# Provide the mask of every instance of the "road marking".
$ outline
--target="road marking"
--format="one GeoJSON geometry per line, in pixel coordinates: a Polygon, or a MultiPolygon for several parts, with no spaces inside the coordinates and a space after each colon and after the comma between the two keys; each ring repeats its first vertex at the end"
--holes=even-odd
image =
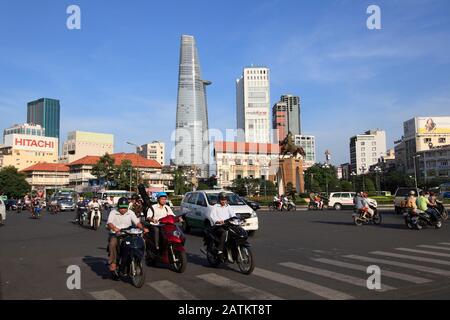
{"type": "MultiPolygon", "coordinates": [[[[387,277],[401,280],[417,284],[430,283],[432,280],[414,276],[404,274],[385,270],[381,270],[381,275],[387,277]]],[[[367,272],[367,266],[349,263],[336,260],[327,259],[323,258],[311,259],[318,262],[319,262],[349,269],[362,271],[367,272]]]]}
{"type": "Polygon", "coordinates": [[[428,255],[438,256],[443,257],[450,257],[450,254],[437,252],[426,251],[424,250],[419,250],[404,248],[396,248],[396,250],[411,252],[416,253],[428,255]]]}
{"type": "Polygon", "coordinates": [[[284,299],[261,290],[242,284],[238,282],[218,275],[213,273],[209,273],[211,274],[207,274],[196,276],[199,278],[213,285],[221,287],[229,290],[233,293],[237,295],[242,296],[250,300],[284,300],[284,299]]]}
{"type": "Polygon", "coordinates": [[[437,259],[427,258],[423,257],[406,255],[393,253],[381,251],[373,251],[375,252],[371,252],[371,254],[386,256],[397,258],[406,259],[424,262],[446,265],[450,265],[450,261],[446,261],[437,259]]]}
{"type": "Polygon", "coordinates": [[[442,242],[438,244],[446,245],[450,245],[450,243],[445,242],[442,242]]]}
{"type": "Polygon", "coordinates": [[[109,290],[100,291],[90,292],[90,294],[97,300],[126,300],[126,298],[118,292],[115,290],[111,289],[109,290]]]}
{"type": "Polygon", "coordinates": [[[263,269],[259,268],[255,268],[252,275],[254,275],[274,281],[280,283],[300,289],[314,294],[326,299],[337,300],[345,300],[354,299],[354,297],[345,293],[329,288],[310,282],[300,279],[273,272],[263,269]]]}
{"type": "Polygon", "coordinates": [[[445,250],[450,251],[450,248],[444,247],[435,246],[431,245],[420,245],[417,247],[426,248],[441,250],[445,250]]]}
{"type": "MultiPolygon", "coordinates": [[[[344,274],[334,272],[327,270],[299,264],[291,262],[287,262],[285,263],[279,263],[280,265],[297,270],[314,274],[330,278],[347,283],[357,286],[367,288],[367,283],[365,279],[358,278],[344,274]]],[[[383,285],[383,288],[377,291],[383,292],[396,289],[396,288],[387,285],[383,285]]]]}
{"type": "Polygon", "coordinates": [[[42,300],[53,300],[53,298],[46,298],[44,299],[39,299],[42,300]]]}
{"type": "Polygon", "coordinates": [[[374,258],[355,255],[346,255],[345,258],[353,259],[368,262],[379,263],[383,264],[396,266],[415,270],[428,273],[435,274],[442,276],[445,276],[450,277],[450,271],[429,267],[406,263],[389,260],[374,258]]]}
{"type": "Polygon", "coordinates": [[[156,290],[161,294],[167,298],[171,300],[197,300],[199,299],[181,287],[167,280],[162,280],[160,281],[152,282],[146,284],[156,290]]]}

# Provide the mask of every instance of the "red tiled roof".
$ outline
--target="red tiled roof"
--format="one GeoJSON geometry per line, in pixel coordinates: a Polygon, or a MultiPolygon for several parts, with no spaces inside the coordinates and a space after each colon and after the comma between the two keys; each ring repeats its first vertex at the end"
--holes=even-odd
{"type": "MultiPolygon", "coordinates": [[[[111,154],[111,156],[115,161],[115,165],[120,165],[123,160],[127,160],[131,161],[133,167],[138,168],[156,168],[161,169],[162,167],[157,161],[145,158],[137,154],[131,153],[119,153],[115,154],[111,154]]],[[[69,166],[80,165],[93,165],[97,163],[101,157],[99,156],[86,156],[67,165],[69,166]]]]}
{"type": "Polygon", "coordinates": [[[245,153],[250,154],[248,153],[257,154],[279,154],[280,148],[278,144],[255,143],[237,142],[216,141],[214,145],[215,152],[232,153],[245,153]]]}
{"type": "Polygon", "coordinates": [[[52,171],[65,172],[69,172],[69,168],[68,166],[63,164],[49,163],[44,162],[42,163],[38,163],[22,170],[20,171],[24,172],[43,171],[52,171]]]}

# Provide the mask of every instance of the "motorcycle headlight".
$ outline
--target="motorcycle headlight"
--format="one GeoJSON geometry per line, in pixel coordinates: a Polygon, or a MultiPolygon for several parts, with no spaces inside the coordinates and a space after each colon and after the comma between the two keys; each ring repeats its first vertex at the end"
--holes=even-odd
{"type": "Polygon", "coordinates": [[[174,231],[173,232],[173,236],[177,237],[181,237],[181,233],[177,230],[176,230],[174,231]]]}

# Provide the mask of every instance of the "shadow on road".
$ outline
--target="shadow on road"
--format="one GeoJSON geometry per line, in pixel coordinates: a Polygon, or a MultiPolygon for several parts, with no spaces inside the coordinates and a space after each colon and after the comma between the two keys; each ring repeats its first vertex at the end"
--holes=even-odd
{"type": "MultiPolygon", "coordinates": [[[[365,224],[361,227],[373,227],[391,229],[399,229],[406,230],[406,227],[402,224],[386,224],[382,223],[379,225],[369,224],[365,224]]],[[[340,225],[356,227],[354,223],[352,222],[342,222],[324,221],[311,221],[315,223],[327,224],[336,225],[340,225]]]]}
{"type": "Polygon", "coordinates": [[[92,271],[96,273],[97,275],[102,277],[102,279],[106,279],[110,278],[110,274],[107,265],[108,262],[106,258],[102,258],[89,256],[84,256],[83,261],[86,265],[90,267],[92,271]]]}
{"type": "Polygon", "coordinates": [[[352,222],[341,222],[325,221],[311,221],[314,223],[328,224],[335,225],[341,225],[354,226],[356,225],[352,222]]]}

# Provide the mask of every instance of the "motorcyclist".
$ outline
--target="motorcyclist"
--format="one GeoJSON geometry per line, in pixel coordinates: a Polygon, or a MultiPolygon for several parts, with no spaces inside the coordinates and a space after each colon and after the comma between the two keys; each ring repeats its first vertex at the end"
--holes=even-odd
{"type": "MultiPolygon", "coordinates": [[[[147,212],[147,221],[154,223],[158,223],[160,219],[161,219],[169,215],[175,216],[171,208],[166,204],[168,197],[167,193],[163,192],[159,192],[157,195],[157,203],[151,206],[150,207],[147,212]]],[[[155,226],[152,226],[151,231],[154,237],[154,242],[156,250],[159,250],[159,227],[155,226]]],[[[179,219],[180,221],[184,221],[180,216],[179,219]]]]}
{"type": "Polygon", "coordinates": [[[282,199],[283,205],[283,206],[287,206],[285,207],[287,208],[290,201],[287,195],[284,195],[282,199]]]}
{"type": "Polygon", "coordinates": [[[365,213],[365,205],[364,201],[363,192],[358,192],[360,193],[357,193],[354,199],[354,202],[355,208],[357,211],[358,212],[364,211],[365,213]]]}
{"type": "Polygon", "coordinates": [[[405,204],[405,207],[412,211],[415,214],[419,213],[418,212],[417,202],[416,193],[414,190],[411,190],[405,204]]]}
{"type": "Polygon", "coordinates": [[[419,196],[416,201],[417,207],[420,211],[424,212],[430,215],[435,222],[437,218],[436,210],[432,209],[437,206],[436,205],[431,203],[426,196],[426,194],[424,191],[420,191],[419,196]]]}
{"type": "Polygon", "coordinates": [[[368,199],[368,193],[366,192],[362,192],[361,194],[363,201],[362,199],[363,209],[364,211],[370,214],[370,217],[373,217],[374,213],[374,210],[370,207],[367,197],[368,199]]]}
{"type": "Polygon", "coordinates": [[[91,225],[93,224],[93,218],[92,211],[96,208],[98,209],[100,214],[100,219],[101,217],[101,205],[98,200],[98,197],[96,196],[94,196],[92,201],[88,203],[88,209],[90,213],[90,217],[91,225]]]}
{"type": "Polygon", "coordinates": [[[130,202],[129,209],[131,210],[135,213],[138,218],[140,217],[143,211],[143,206],[138,195],[133,195],[131,199],[131,204],[130,202]]]}
{"type": "Polygon", "coordinates": [[[146,233],[148,231],[140,222],[136,215],[129,210],[129,203],[127,198],[123,197],[118,200],[118,210],[114,209],[110,211],[107,222],[107,228],[111,231],[108,242],[109,254],[109,271],[114,272],[117,267],[116,263],[117,259],[117,250],[119,243],[118,239],[116,235],[123,229],[129,228],[134,225],[138,228],[142,230],[146,233]]]}
{"type": "Polygon", "coordinates": [[[275,195],[273,199],[273,201],[277,208],[280,209],[281,205],[281,195],[280,197],[277,195],[275,195]]]}
{"type": "Polygon", "coordinates": [[[226,193],[222,192],[219,195],[219,203],[214,205],[210,216],[210,220],[214,226],[213,229],[215,234],[219,240],[218,247],[217,247],[219,255],[223,254],[224,247],[226,238],[226,230],[222,226],[225,220],[229,219],[236,216],[232,208],[228,204],[226,193]]]}
{"type": "Polygon", "coordinates": [[[318,208],[321,209],[323,208],[323,201],[321,196],[319,195],[321,194],[316,194],[314,200],[315,203],[318,208]]]}

